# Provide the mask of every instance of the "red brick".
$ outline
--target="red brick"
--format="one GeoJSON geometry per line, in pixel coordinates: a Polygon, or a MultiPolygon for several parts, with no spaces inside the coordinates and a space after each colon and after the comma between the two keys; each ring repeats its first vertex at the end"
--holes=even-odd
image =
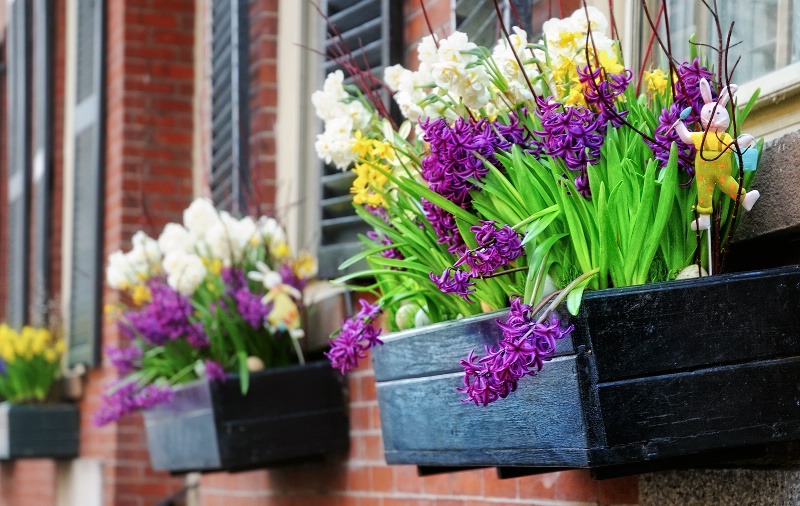
{"type": "Polygon", "coordinates": [[[417,470],[414,466],[397,466],[395,469],[395,481],[398,492],[417,493],[422,491],[422,479],[418,477],[417,470]]]}
{"type": "Polygon", "coordinates": [[[478,470],[473,471],[464,471],[452,473],[450,476],[450,486],[453,494],[461,496],[479,496],[483,495],[483,478],[482,471],[478,470]]]}
{"type": "Polygon", "coordinates": [[[576,470],[560,472],[556,480],[555,489],[555,499],[574,501],[596,501],[598,497],[598,489],[597,482],[591,479],[587,470],[576,470]]]}
{"type": "Polygon", "coordinates": [[[497,477],[497,473],[495,469],[491,468],[482,471],[484,484],[484,493],[486,497],[507,498],[516,498],[518,493],[517,488],[517,481],[513,479],[502,480],[497,477]]]}
{"type": "Polygon", "coordinates": [[[634,504],[638,503],[638,476],[599,481],[598,484],[600,505],[609,506],[625,504],[634,504]]]}
{"type": "Polygon", "coordinates": [[[449,496],[452,492],[450,484],[450,480],[448,474],[437,474],[435,475],[423,476],[421,478],[423,489],[426,494],[430,494],[438,496],[449,496]]]}
{"type": "Polygon", "coordinates": [[[555,498],[555,484],[558,474],[556,473],[543,474],[519,478],[517,479],[520,497],[528,499],[551,499],[555,498]]]}
{"type": "Polygon", "coordinates": [[[379,492],[393,492],[395,489],[395,484],[394,469],[387,466],[372,467],[372,491],[379,492]]]}

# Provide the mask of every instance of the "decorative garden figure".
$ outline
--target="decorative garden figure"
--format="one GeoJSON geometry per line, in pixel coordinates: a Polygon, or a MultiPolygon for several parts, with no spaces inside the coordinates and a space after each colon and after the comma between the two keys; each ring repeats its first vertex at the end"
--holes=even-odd
{"type": "Polygon", "coordinates": [[[690,224],[693,230],[706,230],[710,228],[710,216],[713,210],[714,189],[717,187],[734,200],[738,199],[745,210],[749,211],[760,196],[757,190],[744,193],[738,182],[731,174],[734,166],[733,155],[736,149],[733,139],[726,131],[730,124],[730,118],[725,106],[733,93],[737,91],[737,86],[732,84],[721,91],[718,101],[714,102],[708,81],[703,78],[700,82],[700,90],[705,104],[701,111],[701,123],[704,131],[690,132],[681,119],[678,121],[675,128],[681,140],[696,147],[695,167],[698,198],[696,209],[700,216],[690,224]]]}

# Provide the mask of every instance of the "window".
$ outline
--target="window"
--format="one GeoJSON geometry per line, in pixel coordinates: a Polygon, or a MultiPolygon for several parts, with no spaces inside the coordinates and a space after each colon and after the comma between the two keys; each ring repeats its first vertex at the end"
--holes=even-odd
{"type": "MultiPolygon", "coordinates": [[[[552,17],[567,16],[582,5],[581,0],[562,0],[558,2],[543,0],[499,0],[504,23],[506,27],[519,26],[529,35],[529,40],[535,40],[542,33],[542,24],[552,17]]],[[[470,40],[480,46],[491,48],[504,36],[497,20],[497,13],[493,0],[456,0],[454,9],[455,25],[457,30],[468,34],[470,40]]]]}
{"type": "Polygon", "coordinates": [[[212,199],[215,205],[236,215],[241,215],[247,212],[248,193],[250,188],[248,172],[249,109],[248,25],[247,21],[248,5],[247,0],[214,0],[211,5],[212,29],[211,98],[212,102],[211,119],[211,167],[210,184],[212,199]]]}
{"type": "MultiPolygon", "coordinates": [[[[402,2],[383,0],[329,0],[327,4],[327,15],[355,59],[364,70],[363,62],[366,61],[374,75],[382,76],[384,68],[402,60],[402,2]]],[[[338,267],[342,262],[360,250],[358,235],[369,229],[355,213],[349,191],[355,175],[348,171],[343,172],[332,166],[322,168],[321,225],[319,260],[319,278],[332,278],[340,275],[338,267]]],[[[330,58],[339,56],[335,46],[343,42],[330,32],[325,50],[330,58]]],[[[341,68],[335,60],[329,58],[324,64],[324,75],[341,68]]],[[[358,270],[363,266],[355,265],[350,270],[358,270]]]]}
{"type": "Polygon", "coordinates": [[[50,295],[51,255],[51,208],[53,148],[52,131],[53,86],[53,2],[46,0],[35,0],[34,5],[33,27],[34,39],[33,60],[34,104],[33,143],[34,147],[33,160],[32,203],[35,229],[32,244],[33,255],[32,272],[32,324],[39,326],[48,325],[50,295]]]}
{"type": "MultiPolygon", "coordinates": [[[[735,21],[732,43],[741,42],[738,46],[730,48],[729,63],[731,67],[741,57],[734,76],[734,82],[741,83],[751,81],[800,61],[800,0],[728,0],[718,3],[720,20],[724,38],[731,23],[735,21]]],[[[702,3],[691,0],[670,0],[667,6],[671,28],[675,55],[679,60],[688,60],[690,47],[685,42],[694,34],[697,41],[717,45],[716,27],[708,10],[702,3]]]]}
{"type": "MultiPolygon", "coordinates": [[[[759,99],[745,126],[750,134],[770,140],[800,129],[800,120],[794,112],[800,103],[800,32],[800,0],[728,0],[717,2],[724,39],[731,24],[735,21],[731,42],[732,46],[728,60],[729,70],[741,55],[741,59],[731,81],[740,85],[737,95],[737,103],[744,104],[759,90],[759,99]]],[[[679,60],[689,59],[689,38],[693,33],[697,42],[718,46],[718,38],[712,17],[704,3],[691,0],[667,0],[673,52],[679,60]]],[[[628,0],[627,5],[631,31],[625,49],[626,61],[639,63],[651,31],[640,2],[636,0],[628,0]]],[[[651,17],[655,20],[661,3],[656,1],[649,1],[651,17]]],[[[702,53],[709,57],[711,66],[716,67],[716,54],[704,48],[700,48],[702,53]]],[[[665,35],[663,20],[659,25],[660,34],[665,35]]],[[[664,64],[655,56],[654,61],[664,68],[664,64]]],[[[654,54],[661,53],[655,44],[654,54]]]]}
{"type": "Polygon", "coordinates": [[[30,290],[28,272],[30,228],[31,128],[31,7],[29,2],[22,0],[11,1],[8,7],[9,20],[7,53],[8,57],[7,77],[8,89],[8,117],[7,121],[8,147],[8,287],[7,323],[18,328],[28,322],[28,305],[30,290]]]}
{"type": "Polygon", "coordinates": [[[72,126],[66,134],[72,147],[72,164],[71,232],[69,269],[67,327],[69,340],[68,361],[70,366],[81,363],[91,365],[98,364],[100,351],[101,308],[103,251],[104,167],[105,163],[104,136],[105,69],[104,65],[105,3],[101,0],[80,0],[73,5],[76,11],[68,33],[74,40],[74,59],[73,82],[66,87],[71,93],[67,96],[72,112],[72,126]]]}

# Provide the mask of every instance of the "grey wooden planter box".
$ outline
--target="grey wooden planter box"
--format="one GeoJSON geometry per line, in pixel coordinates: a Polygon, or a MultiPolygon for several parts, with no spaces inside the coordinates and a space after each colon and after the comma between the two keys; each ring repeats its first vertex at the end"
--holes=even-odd
{"type": "Polygon", "coordinates": [[[541,471],[563,468],[593,468],[596,477],[630,474],[661,468],[750,462],[768,466],[792,463],[800,453],[800,316],[800,267],[787,268],[586,293],[572,335],[558,343],[556,355],[537,376],[524,378],[515,393],[485,408],[462,402],[456,388],[462,386],[463,374],[458,362],[472,349],[482,353],[484,345],[495,345],[501,336],[496,320],[505,318],[505,312],[486,314],[390,335],[372,352],[387,463],[440,467],[496,466],[529,467],[541,471]]]}
{"type": "Polygon", "coordinates": [[[144,415],[152,468],[177,473],[190,472],[237,471],[262,467],[280,466],[299,462],[335,458],[348,450],[348,420],[344,402],[341,377],[326,361],[263,371],[251,374],[248,394],[242,397],[238,375],[228,375],[225,384],[198,381],[178,388],[173,402],[148,409],[144,415]]]}
{"type": "Polygon", "coordinates": [[[77,457],[79,445],[79,411],[75,405],[41,405],[11,404],[3,401],[0,405],[0,459],[38,458],[71,459],[77,457]]]}

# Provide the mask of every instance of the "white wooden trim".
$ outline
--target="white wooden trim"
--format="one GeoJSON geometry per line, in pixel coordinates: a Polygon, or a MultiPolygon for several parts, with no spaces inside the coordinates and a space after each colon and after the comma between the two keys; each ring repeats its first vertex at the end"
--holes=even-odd
{"type": "Polygon", "coordinates": [[[314,143],[319,125],[311,105],[310,96],[322,83],[322,59],[309,48],[318,47],[321,36],[321,19],[315,9],[307,2],[298,2],[294,0],[280,0],[278,21],[277,86],[278,92],[276,121],[274,128],[276,151],[276,216],[286,228],[292,248],[310,248],[319,241],[320,219],[320,163],[314,154],[314,143]]]}
{"type": "Polygon", "coordinates": [[[61,285],[62,289],[60,299],[63,328],[69,328],[71,288],[73,225],[74,175],[74,150],[75,106],[73,98],[76,92],[77,36],[77,1],[69,0],[66,3],[66,30],[64,102],[63,149],[62,161],[63,165],[62,181],[63,189],[62,209],[61,274],[61,285]]]}

